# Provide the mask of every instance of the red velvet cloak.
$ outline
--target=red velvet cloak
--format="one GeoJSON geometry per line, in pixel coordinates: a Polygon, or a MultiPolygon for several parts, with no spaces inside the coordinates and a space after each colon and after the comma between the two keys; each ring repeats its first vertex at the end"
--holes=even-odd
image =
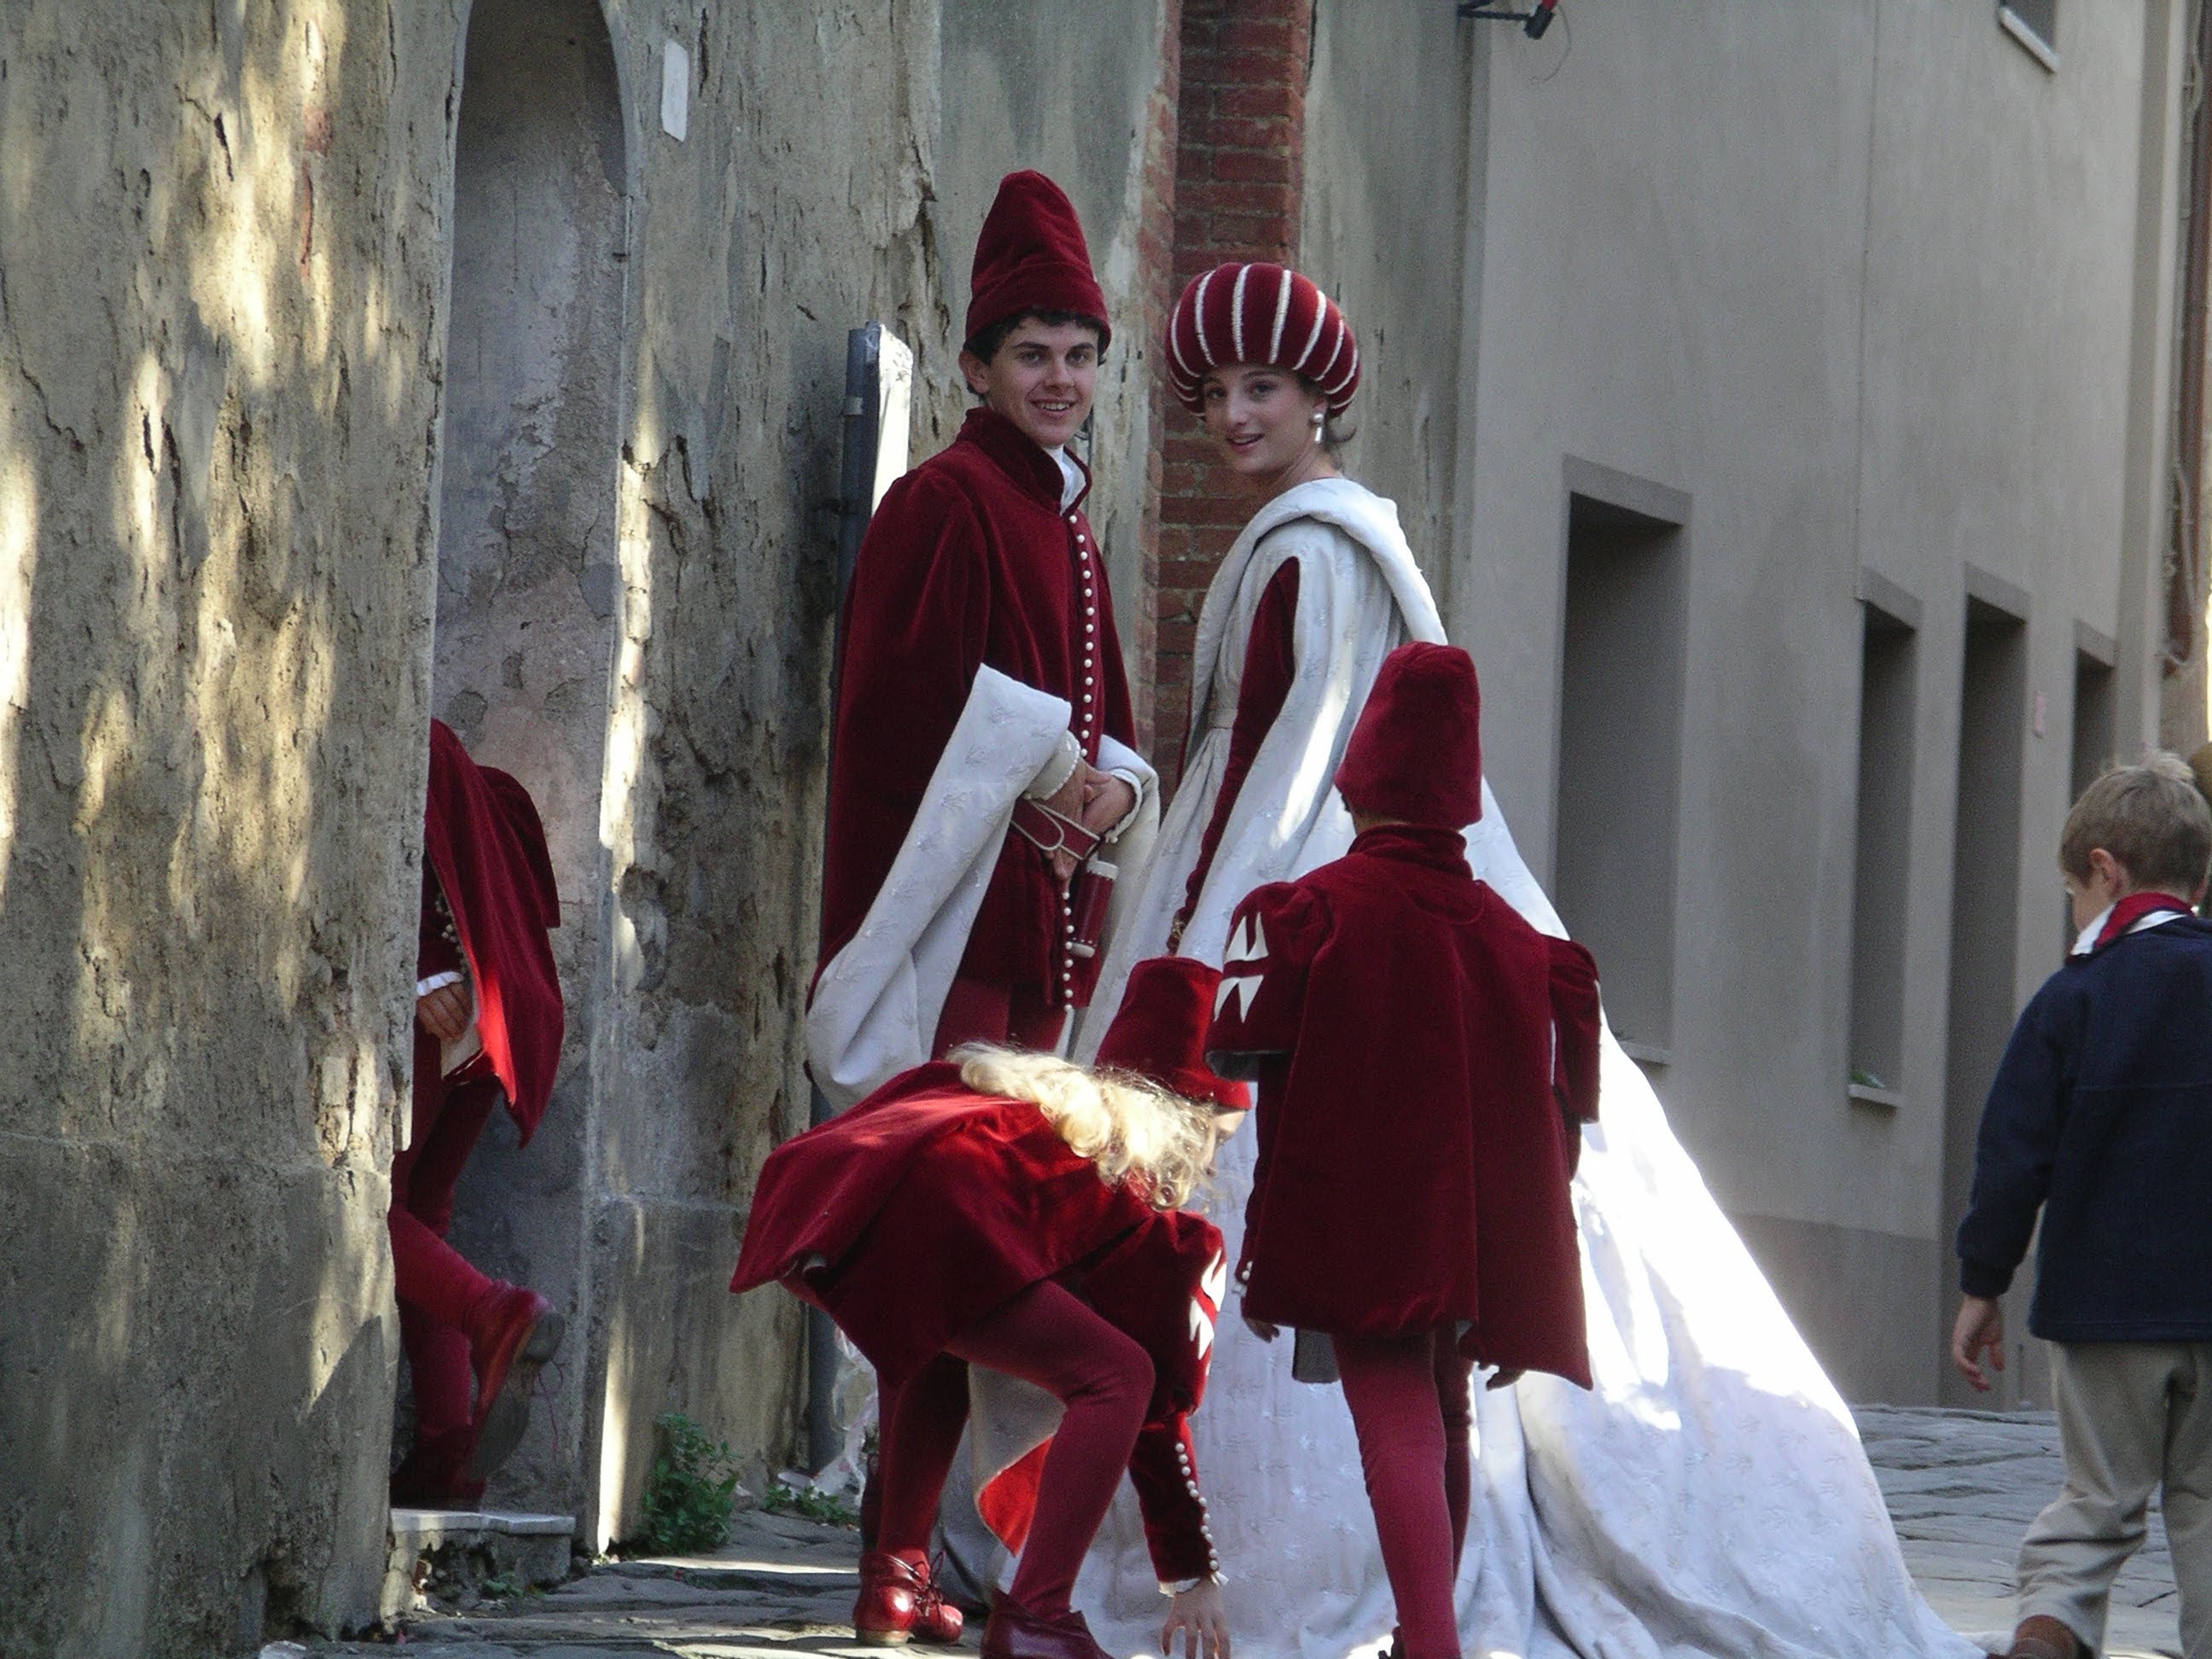
{"type": "Polygon", "coordinates": [[[444,722],[430,724],[430,754],[424,830],[425,858],[452,914],[467,963],[483,1048],[526,1143],[544,1115],[557,1068],[564,1026],[562,1000],[547,932],[561,921],[557,893],[539,815],[524,787],[506,772],[477,764],[444,722]]]}
{"type": "Polygon", "coordinates": [[[1598,1004],[1595,967],[1581,945],[1541,935],[1468,871],[1459,831],[1391,825],[1359,835],[1347,855],[1296,881],[1257,889],[1236,912],[1210,1052],[1260,1078],[1257,1162],[1243,1244],[1244,1311],[1252,1317],[1317,1331],[1385,1335],[1468,1322],[1461,1351],[1486,1364],[1547,1370],[1589,1386],[1578,1246],[1568,1190],[1583,1121],[1595,1113],[1598,1004]]]}
{"type": "MultiPolygon", "coordinates": [[[[1200,1217],[1158,1210],[1126,1184],[1108,1186],[1091,1161],[1074,1153],[1033,1103],[980,1094],[965,1085],[954,1065],[935,1061],[905,1073],[833,1120],[779,1146],[763,1166],[731,1288],[741,1291],[774,1279],[829,1311],[888,1382],[901,1382],[958,1334],[1033,1283],[1075,1273],[1079,1293],[1151,1349],[1146,1331],[1188,1323],[1188,1284],[1165,1315],[1150,1308],[1144,1288],[1160,1277],[1159,1261],[1218,1254],[1219,1234],[1200,1217]]],[[[1182,1377],[1175,1390],[1195,1406],[1200,1387],[1188,1364],[1163,1351],[1154,1358],[1182,1377]]],[[[1189,1281],[1204,1267],[1169,1272],[1189,1281]]]]}
{"type": "MultiPolygon", "coordinates": [[[[843,665],[830,788],[819,963],[827,963],[857,930],[895,859],[982,664],[1072,703],[1071,725],[1095,763],[1101,732],[1133,746],[1133,721],[1103,562],[1080,506],[1060,507],[1064,479],[1056,461],[1012,422],[987,408],[972,410],[954,443],[890,487],[868,526],[847,600],[843,665]]],[[[975,922],[960,973],[996,984],[1032,988],[1059,1006],[1059,896],[1045,857],[1020,836],[1009,836],[975,922]]],[[[1078,1000],[1088,995],[1085,972],[1078,970],[1078,1000]]]]}

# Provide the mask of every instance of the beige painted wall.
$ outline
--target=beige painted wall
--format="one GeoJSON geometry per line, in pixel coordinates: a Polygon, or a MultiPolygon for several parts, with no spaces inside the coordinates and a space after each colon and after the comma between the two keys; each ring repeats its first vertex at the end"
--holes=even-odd
{"type": "Polygon", "coordinates": [[[2057,73],[2044,70],[1979,10],[1890,0],[1801,9],[1715,3],[1580,16],[1571,40],[1489,42],[1479,341],[1450,623],[1483,665],[1492,775],[1524,848],[1543,870],[1555,838],[1565,459],[1579,458],[1686,494],[1691,504],[1672,1058],[1654,1077],[1675,1126],[1847,1391],[1862,1397],[1930,1398],[1950,1261],[1942,1190],[1952,848],[1962,624],[1969,564],[2029,595],[2014,998],[2021,1000],[2057,958],[2055,837],[2069,792],[2075,622],[2129,641],[2124,729],[2142,729],[2142,606],[2121,607],[2129,493],[2144,470],[2137,194],[2146,54],[2143,13],[2069,24],[2057,73]],[[1920,601],[1902,1103],[1889,1109],[1845,1102],[1863,565],[1920,601]]]}

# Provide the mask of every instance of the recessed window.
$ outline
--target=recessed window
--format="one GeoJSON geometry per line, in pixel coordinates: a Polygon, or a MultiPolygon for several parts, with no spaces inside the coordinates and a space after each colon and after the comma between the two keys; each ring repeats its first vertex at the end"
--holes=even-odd
{"type": "Polygon", "coordinates": [[[2058,0],[2002,0],[1996,9],[1998,26],[2051,71],[2057,68],[2057,20],[2058,0]]]}
{"type": "Polygon", "coordinates": [[[1631,1056],[1649,1064],[1667,1062],[1672,1046],[1677,806],[1684,665],[1686,497],[1586,465],[1570,477],[1556,853],[1556,890],[1563,919],[1599,961],[1608,1018],[1631,1056]],[[1576,483],[1591,481],[1606,494],[1583,493],[1576,483]]]}
{"type": "Polygon", "coordinates": [[[1917,602],[1884,584],[1863,599],[1856,872],[1853,920],[1850,1042],[1850,1097],[1869,1104],[1894,1104],[1902,1072],[1905,981],[1917,680],[1917,602]]]}

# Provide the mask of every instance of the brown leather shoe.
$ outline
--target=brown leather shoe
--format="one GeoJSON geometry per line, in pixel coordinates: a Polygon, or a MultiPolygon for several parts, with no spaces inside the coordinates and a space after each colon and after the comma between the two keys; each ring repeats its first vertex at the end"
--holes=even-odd
{"type": "Polygon", "coordinates": [[[1081,1613],[1073,1612],[1054,1617],[1036,1614],[1001,1596],[987,1622],[981,1643],[983,1659],[1113,1659],[1093,1638],[1081,1613]]]}
{"type": "Polygon", "coordinates": [[[856,1636],[861,1642],[881,1645],[900,1645],[910,1639],[935,1644],[957,1643],[964,1628],[963,1614],[943,1597],[933,1571],[889,1552],[867,1551],[860,1561],[860,1586],[853,1616],[856,1636]]]}
{"type": "Polygon", "coordinates": [[[507,1285],[484,1340],[471,1340],[471,1361],[478,1382],[472,1425],[476,1443],[465,1473],[471,1480],[482,1480],[499,1468],[516,1449],[527,1426],[531,1394],[540,1370],[558,1351],[565,1329],[564,1321],[544,1297],[526,1288],[507,1285]]]}
{"type": "Polygon", "coordinates": [[[2087,1659],[2087,1650],[2071,1629],[2056,1618],[2038,1614],[2021,1621],[2004,1659],[2087,1659]]]}

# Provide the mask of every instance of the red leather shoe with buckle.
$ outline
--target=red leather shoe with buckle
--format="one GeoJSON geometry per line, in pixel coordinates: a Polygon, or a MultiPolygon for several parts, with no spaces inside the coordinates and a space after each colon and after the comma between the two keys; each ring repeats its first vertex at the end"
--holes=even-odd
{"type": "Polygon", "coordinates": [[[911,1639],[934,1644],[957,1643],[965,1626],[961,1611],[944,1599],[932,1571],[889,1552],[868,1551],[862,1555],[860,1565],[860,1586],[853,1616],[857,1638],[864,1643],[896,1646],[911,1639]]]}
{"type": "Polygon", "coordinates": [[[471,1334],[471,1360],[478,1384],[472,1424],[475,1444],[466,1471],[468,1480],[483,1480],[503,1464],[517,1448],[527,1426],[531,1395],[540,1369],[556,1354],[565,1329],[564,1321],[545,1298],[525,1288],[508,1285],[481,1340],[471,1334]]]}
{"type": "Polygon", "coordinates": [[[985,1659],[1112,1659],[1094,1639],[1081,1613],[1073,1612],[1052,1617],[1034,1613],[1003,1597],[997,1602],[986,1626],[981,1649],[985,1659]]]}

